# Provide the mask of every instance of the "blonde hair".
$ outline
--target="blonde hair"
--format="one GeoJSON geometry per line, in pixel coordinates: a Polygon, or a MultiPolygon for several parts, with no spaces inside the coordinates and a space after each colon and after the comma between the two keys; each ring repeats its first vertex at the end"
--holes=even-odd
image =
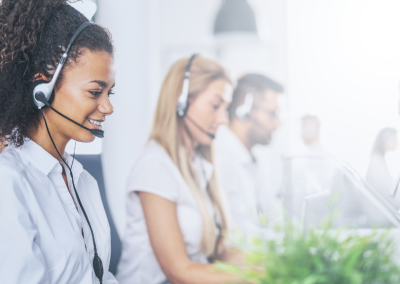
{"type": "MultiPolygon", "coordinates": [[[[185,58],[177,61],[170,69],[164,80],[161,88],[156,110],[150,139],[154,139],[160,145],[164,148],[180,171],[195,199],[201,213],[203,225],[201,245],[204,253],[208,256],[213,254],[216,238],[216,232],[214,219],[209,211],[199,186],[198,179],[192,165],[192,157],[190,157],[190,152],[185,146],[183,136],[184,127],[183,124],[183,118],[177,116],[176,107],[178,99],[182,91],[184,76],[189,59],[185,58]]],[[[194,98],[200,93],[206,89],[210,83],[218,79],[223,79],[230,83],[229,76],[224,68],[214,61],[198,56],[192,62],[189,89],[189,98],[194,98]]],[[[214,207],[216,211],[220,216],[222,231],[227,230],[227,219],[215,173],[215,170],[209,182],[210,191],[214,200],[214,207]]],[[[208,161],[214,164],[212,146],[199,145],[197,150],[200,155],[208,161]]],[[[219,252],[223,249],[223,241],[220,241],[219,252]]]]}

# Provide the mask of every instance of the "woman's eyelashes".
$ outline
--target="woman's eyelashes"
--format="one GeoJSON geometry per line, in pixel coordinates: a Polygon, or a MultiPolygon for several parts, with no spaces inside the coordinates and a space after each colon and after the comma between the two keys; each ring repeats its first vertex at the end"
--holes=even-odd
{"type": "MultiPolygon", "coordinates": [[[[101,90],[97,91],[89,91],[89,93],[90,93],[96,98],[97,98],[104,92],[101,90]]],[[[108,98],[111,94],[112,96],[114,93],[111,89],[107,94],[108,98]]]]}
{"type": "Polygon", "coordinates": [[[213,106],[214,110],[218,110],[220,108],[221,104],[217,103],[219,104],[213,104],[213,106]]]}
{"type": "Polygon", "coordinates": [[[89,91],[89,93],[90,93],[96,98],[98,98],[102,93],[102,91],[89,91]]]}
{"type": "Polygon", "coordinates": [[[224,100],[221,98],[219,97],[211,101],[213,109],[216,111],[224,104],[224,100]]]}

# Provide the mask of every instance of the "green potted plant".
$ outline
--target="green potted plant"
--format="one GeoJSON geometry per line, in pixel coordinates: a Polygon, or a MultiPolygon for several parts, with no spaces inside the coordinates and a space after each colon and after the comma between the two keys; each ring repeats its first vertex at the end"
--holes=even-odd
{"type": "Polygon", "coordinates": [[[400,272],[399,267],[395,260],[397,249],[391,230],[373,230],[365,231],[346,229],[332,229],[327,222],[322,229],[310,229],[305,232],[300,228],[288,223],[277,229],[277,237],[270,239],[262,237],[252,240],[252,249],[246,252],[246,263],[245,268],[223,263],[216,264],[219,268],[234,274],[240,275],[245,279],[243,283],[247,283],[274,284],[379,284],[400,283],[400,272]]]}

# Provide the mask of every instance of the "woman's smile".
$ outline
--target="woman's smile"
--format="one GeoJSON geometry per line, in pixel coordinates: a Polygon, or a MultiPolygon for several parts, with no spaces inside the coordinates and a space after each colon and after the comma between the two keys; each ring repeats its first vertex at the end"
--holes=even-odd
{"type": "Polygon", "coordinates": [[[102,123],[106,120],[102,119],[104,120],[96,120],[89,118],[87,118],[87,119],[94,129],[97,129],[102,130],[102,123]]]}

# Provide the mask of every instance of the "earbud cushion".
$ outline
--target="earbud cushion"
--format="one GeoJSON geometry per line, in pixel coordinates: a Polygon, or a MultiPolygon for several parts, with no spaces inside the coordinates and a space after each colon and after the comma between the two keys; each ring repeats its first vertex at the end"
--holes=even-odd
{"type": "MultiPolygon", "coordinates": [[[[34,81],[30,86],[29,93],[31,103],[34,108],[37,109],[38,107],[35,103],[34,96],[33,92],[35,88],[39,85],[43,83],[48,83],[48,81],[42,80],[36,80],[38,81],[34,81]]],[[[55,94],[55,91],[53,90],[51,95],[48,101],[50,105],[53,102],[55,94]]],[[[46,108],[48,106],[43,106],[42,109],[46,108]]]]}

